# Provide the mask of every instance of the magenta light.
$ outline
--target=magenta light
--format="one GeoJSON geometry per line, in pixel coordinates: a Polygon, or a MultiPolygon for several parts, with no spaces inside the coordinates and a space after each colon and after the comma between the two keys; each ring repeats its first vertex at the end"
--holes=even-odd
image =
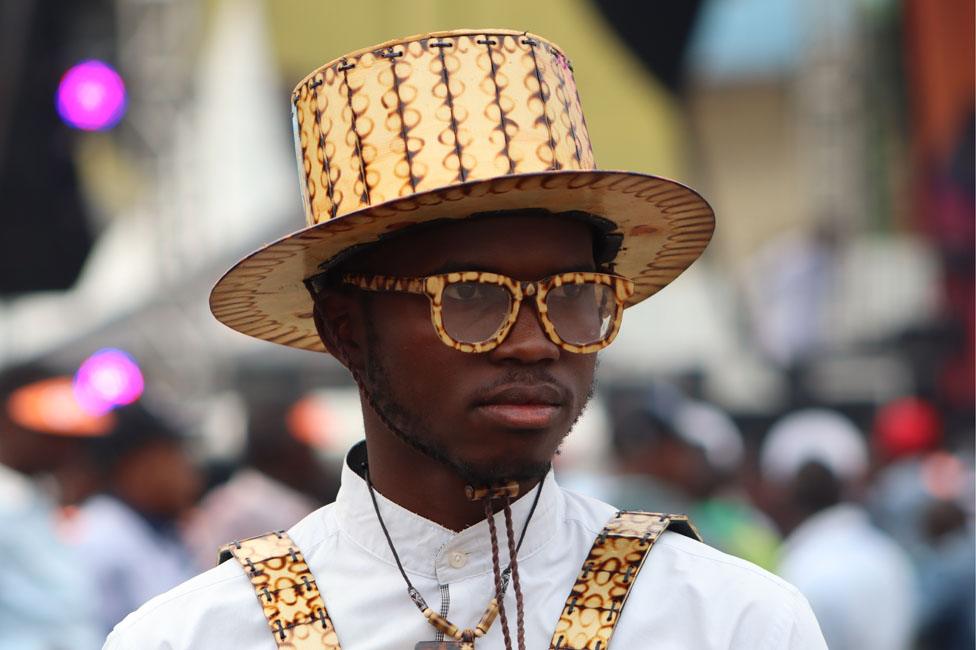
{"type": "Polygon", "coordinates": [[[104,130],[112,127],[122,118],[126,107],[126,92],[124,82],[118,73],[106,63],[96,60],[89,60],[77,64],[68,70],[61,79],[57,93],[57,109],[62,119],[71,126],[84,130],[104,130]]]}
{"type": "Polygon", "coordinates": [[[81,364],[74,378],[74,391],[79,404],[87,411],[94,414],[103,414],[116,407],[132,403],[140,397],[144,388],[144,380],[138,365],[130,355],[119,349],[107,348],[93,354],[81,364]]]}

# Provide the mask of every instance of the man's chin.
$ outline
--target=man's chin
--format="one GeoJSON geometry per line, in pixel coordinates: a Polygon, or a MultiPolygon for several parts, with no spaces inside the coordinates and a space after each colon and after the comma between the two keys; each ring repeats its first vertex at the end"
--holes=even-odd
{"type": "Polygon", "coordinates": [[[549,470],[551,459],[540,460],[528,459],[498,458],[500,459],[456,460],[451,463],[460,476],[470,485],[479,486],[515,481],[527,481],[543,477],[549,470]]]}
{"type": "Polygon", "coordinates": [[[456,441],[456,446],[446,454],[455,470],[470,485],[483,485],[512,481],[529,481],[543,477],[549,469],[557,448],[565,437],[565,433],[543,430],[523,433],[507,432],[488,432],[478,436],[476,440],[456,441]],[[493,441],[489,445],[486,440],[493,441]]]}

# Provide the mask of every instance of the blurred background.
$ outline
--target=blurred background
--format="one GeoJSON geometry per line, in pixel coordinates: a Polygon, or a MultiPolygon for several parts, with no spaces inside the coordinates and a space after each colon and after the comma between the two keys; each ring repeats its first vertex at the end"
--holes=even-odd
{"type": "Polygon", "coordinates": [[[717,210],[717,232],[704,258],[659,295],[627,312],[621,335],[601,356],[599,393],[556,461],[562,484],[626,507],[691,513],[709,543],[784,575],[810,599],[832,648],[972,649],[974,598],[974,6],[971,0],[700,0],[666,3],[558,0],[512,3],[268,0],[0,0],[0,577],[0,649],[97,648],[112,625],[144,601],[214,563],[218,544],[290,525],[335,496],[342,453],[363,434],[358,396],[348,375],[331,358],[251,340],[220,325],[208,314],[207,295],[218,275],[250,250],[304,225],[289,114],[289,90],[310,70],[348,51],[407,34],[462,27],[507,27],[538,32],[562,46],[572,59],[599,167],[644,171],[674,178],[700,190],[717,210]]]}

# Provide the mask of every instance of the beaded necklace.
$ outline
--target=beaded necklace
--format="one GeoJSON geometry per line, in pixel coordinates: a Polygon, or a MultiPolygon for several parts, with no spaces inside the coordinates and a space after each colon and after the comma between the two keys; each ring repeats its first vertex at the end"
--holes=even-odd
{"type": "Polygon", "coordinates": [[[428,606],[424,598],[412,584],[404,569],[379,509],[368,467],[364,467],[365,478],[377,518],[398,568],[406,584],[408,595],[429,623],[451,641],[418,642],[414,650],[474,650],[476,639],[484,636],[497,617],[501,618],[506,649],[511,650],[511,640],[503,603],[503,599],[511,577],[515,583],[517,608],[517,640],[519,650],[524,650],[524,613],[517,566],[517,555],[540,497],[545,477],[540,480],[529,512],[517,543],[514,538],[510,504],[512,498],[518,494],[518,484],[514,482],[499,487],[475,489],[468,487],[466,492],[470,500],[484,500],[487,520],[492,541],[492,558],[495,577],[495,593],[477,624],[472,628],[462,629],[428,606]],[[500,567],[496,528],[491,503],[495,498],[503,501],[510,560],[509,566],[502,572],[500,567]]]}

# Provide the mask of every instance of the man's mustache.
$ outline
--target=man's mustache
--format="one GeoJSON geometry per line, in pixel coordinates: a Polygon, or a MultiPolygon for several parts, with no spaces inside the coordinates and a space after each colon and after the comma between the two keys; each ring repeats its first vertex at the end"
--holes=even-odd
{"type": "Polygon", "coordinates": [[[494,392],[503,387],[520,386],[528,387],[544,385],[556,390],[564,403],[570,402],[573,395],[570,389],[560,382],[547,369],[535,367],[537,368],[511,369],[489,383],[479,388],[475,395],[475,402],[482,402],[494,392]]]}

